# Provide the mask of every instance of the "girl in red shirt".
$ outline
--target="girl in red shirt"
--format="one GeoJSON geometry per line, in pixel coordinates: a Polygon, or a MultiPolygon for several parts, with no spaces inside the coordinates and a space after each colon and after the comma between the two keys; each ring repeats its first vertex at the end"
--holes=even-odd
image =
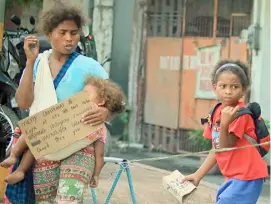
{"type": "MultiPolygon", "coordinates": [[[[240,116],[234,120],[234,117],[240,107],[244,107],[246,105],[240,101],[247,91],[250,85],[250,81],[248,73],[248,67],[239,61],[233,61],[228,60],[219,62],[212,72],[212,79],[213,89],[219,100],[222,104],[214,111],[213,116],[212,127],[206,125],[203,136],[208,139],[212,140],[214,150],[218,148],[239,147],[252,144],[244,137],[245,134],[256,140],[255,127],[252,117],[248,114],[240,116]]],[[[217,163],[222,173],[226,179],[225,183],[220,186],[217,193],[216,204],[256,204],[262,190],[264,178],[268,177],[267,165],[255,147],[250,148],[245,148],[232,151],[222,152],[220,153],[210,152],[207,158],[198,170],[194,173],[185,177],[183,181],[191,181],[197,186],[206,173],[217,163]]]]}

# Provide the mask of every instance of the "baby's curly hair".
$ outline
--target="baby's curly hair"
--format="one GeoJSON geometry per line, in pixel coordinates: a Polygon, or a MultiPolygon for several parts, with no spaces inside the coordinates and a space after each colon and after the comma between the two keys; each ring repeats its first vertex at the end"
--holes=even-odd
{"type": "Polygon", "coordinates": [[[214,68],[211,75],[212,84],[216,84],[217,82],[217,80],[220,74],[226,71],[229,71],[238,76],[241,82],[243,88],[246,89],[250,86],[250,80],[248,66],[242,62],[237,60],[221,60],[221,61],[217,63],[217,64],[214,68]],[[221,69],[222,65],[224,67],[221,69]],[[235,65],[237,66],[232,66],[235,65]]]}
{"type": "Polygon", "coordinates": [[[65,5],[62,1],[59,0],[55,1],[53,6],[48,10],[45,11],[41,13],[36,29],[37,31],[41,33],[48,34],[52,32],[58,25],[67,20],[73,20],[76,24],[79,30],[81,30],[83,26],[87,23],[87,20],[82,13],[83,13],[80,9],[74,6],[70,5],[66,2],[65,5]]]}
{"type": "Polygon", "coordinates": [[[105,102],[104,107],[105,107],[113,113],[121,113],[125,111],[125,95],[119,85],[110,80],[106,80],[99,78],[91,76],[86,77],[85,85],[89,84],[95,86],[97,89],[99,98],[104,100],[105,102]]]}

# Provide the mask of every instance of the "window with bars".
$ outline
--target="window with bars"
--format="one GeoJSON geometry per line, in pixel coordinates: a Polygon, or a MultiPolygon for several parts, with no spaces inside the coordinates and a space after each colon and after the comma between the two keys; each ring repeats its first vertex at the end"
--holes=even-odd
{"type": "Polygon", "coordinates": [[[247,29],[251,23],[251,16],[253,5],[253,0],[218,0],[218,13],[217,22],[216,37],[223,37],[240,36],[240,34],[243,29],[247,29]]]}
{"type": "Polygon", "coordinates": [[[214,5],[214,0],[187,0],[186,7],[185,29],[185,36],[210,37],[214,36],[213,35],[214,5]]]}
{"type": "Polygon", "coordinates": [[[183,19],[185,22],[185,36],[206,37],[222,37],[239,36],[242,30],[248,28],[251,23],[251,13],[253,5],[253,0],[177,0],[148,0],[148,9],[147,13],[148,19],[148,36],[173,37],[181,37],[183,26],[183,19]],[[214,25],[214,14],[217,13],[216,25],[214,25]],[[217,6],[215,6],[215,2],[217,2],[217,6]],[[185,18],[183,15],[185,10],[185,18]]]}
{"type": "Polygon", "coordinates": [[[149,0],[148,3],[148,10],[147,14],[148,18],[148,36],[173,37],[179,37],[181,36],[182,24],[182,20],[183,6],[184,0],[149,0]]]}

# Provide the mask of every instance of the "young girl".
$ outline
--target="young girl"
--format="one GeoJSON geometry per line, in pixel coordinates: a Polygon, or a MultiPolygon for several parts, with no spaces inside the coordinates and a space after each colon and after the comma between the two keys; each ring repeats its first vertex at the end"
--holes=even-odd
{"type": "MultiPolygon", "coordinates": [[[[101,78],[88,77],[83,91],[87,92],[91,101],[99,106],[103,106],[107,108],[114,113],[120,113],[125,110],[124,101],[124,95],[119,86],[112,82],[112,81],[100,79],[101,78]]],[[[14,147],[13,154],[8,158],[1,163],[2,167],[8,168],[13,165],[14,165],[18,157],[25,151],[22,161],[16,171],[5,178],[5,181],[10,184],[14,184],[24,179],[26,171],[30,169],[34,162],[34,158],[30,151],[27,147],[25,140],[25,136],[22,135],[14,147]]],[[[94,142],[95,156],[95,167],[93,175],[91,181],[91,187],[96,187],[98,184],[98,178],[104,163],[103,157],[104,149],[104,145],[106,141],[106,133],[102,129],[95,132],[88,137],[91,141],[94,137],[99,139],[94,142]]]]}
{"type": "MultiPolygon", "coordinates": [[[[212,128],[207,125],[205,128],[203,136],[208,139],[212,140],[214,150],[215,149],[219,148],[238,147],[244,146],[252,144],[243,136],[245,134],[256,140],[255,128],[253,120],[251,116],[246,114],[235,119],[233,119],[239,108],[246,106],[240,100],[245,94],[250,84],[247,66],[240,62],[227,60],[219,62],[212,72],[212,82],[215,93],[222,104],[215,111],[213,115],[212,128]]],[[[217,163],[222,173],[226,179],[225,183],[220,186],[217,193],[216,204],[256,204],[262,190],[264,179],[268,176],[267,165],[260,155],[257,149],[253,147],[218,153],[210,152],[204,163],[202,165],[195,173],[185,177],[183,181],[191,181],[197,186],[206,173],[217,163]]]]}

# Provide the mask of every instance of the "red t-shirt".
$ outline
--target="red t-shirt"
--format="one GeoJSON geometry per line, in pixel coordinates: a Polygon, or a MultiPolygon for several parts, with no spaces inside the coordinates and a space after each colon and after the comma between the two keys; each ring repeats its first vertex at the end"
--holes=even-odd
{"type": "MultiPolygon", "coordinates": [[[[243,180],[251,180],[268,177],[267,164],[260,155],[256,147],[252,147],[250,148],[244,148],[226,152],[216,153],[216,157],[217,163],[222,173],[227,179],[232,178],[243,180]]],[[[232,122],[229,127],[229,133],[233,134],[238,138],[235,145],[232,147],[239,147],[248,145],[252,144],[244,137],[244,134],[248,135],[256,140],[255,128],[254,121],[250,115],[246,114],[239,117],[232,122]]],[[[218,127],[216,122],[221,118],[221,114],[222,106],[219,106],[213,114],[212,129],[208,124],[205,128],[203,136],[208,139],[212,139],[213,148],[219,148],[219,143],[220,127],[218,127]]],[[[240,101],[239,107],[243,107],[246,105],[240,101]]]]}

